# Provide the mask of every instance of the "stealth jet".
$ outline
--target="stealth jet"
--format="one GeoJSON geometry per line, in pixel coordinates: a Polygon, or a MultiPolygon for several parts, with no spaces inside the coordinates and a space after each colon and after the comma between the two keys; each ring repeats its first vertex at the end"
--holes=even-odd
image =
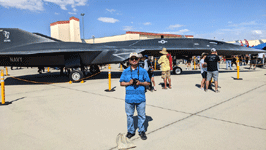
{"type": "MultiPolygon", "coordinates": [[[[214,40],[190,38],[185,38],[169,39],[165,38],[161,39],[137,40],[118,42],[113,42],[98,44],[90,44],[74,42],[65,42],[37,33],[32,33],[16,28],[0,28],[0,66],[10,66],[33,67],[52,67],[67,68],[71,70],[69,76],[71,80],[76,81],[80,80],[85,74],[86,66],[90,66],[90,72],[95,73],[99,71],[98,65],[114,63],[120,63],[126,60],[131,52],[135,52],[145,54],[152,56],[159,56],[159,51],[163,48],[167,48],[167,51],[178,58],[191,57],[189,56],[201,55],[202,52],[210,52],[211,48],[216,48],[219,55],[233,55],[244,54],[261,53],[266,51],[260,50],[254,50],[254,49],[236,45],[214,40]]],[[[174,72],[180,72],[180,68],[175,66],[174,72]]]]}

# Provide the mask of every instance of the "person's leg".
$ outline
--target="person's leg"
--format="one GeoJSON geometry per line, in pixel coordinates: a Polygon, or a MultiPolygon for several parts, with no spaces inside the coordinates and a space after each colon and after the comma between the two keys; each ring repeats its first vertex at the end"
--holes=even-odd
{"type": "Polygon", "coordinates": [[[146,133],[145,135],[146,130],[145,129],[144,124],[146,120],[146,115],[145,110],[146,102],[143,102],[137,105],[138,119],[138,125],[139,131],[138,129],[139,135],[140,136],[142,140],[146,140],[147,138],[146,133]]]}
{"type": "Polygon", "coordinates": [[[228,70],[228,60],[226,60],[226,70],[228,70]]]}
{"type": "Polygon", "coordinates": [[[138,104],[137,103],[136,107],[138,114],[138,125],[139,131],[138,129],[139,134],[141,132],[146,132],[144,125],[146,118],[145,108],[146,106],[146,102],[143,102],[138,104]]]}
{"type": "Polygon", "coordinates": [[[135,134],[134,122],[133,117],[135,109],[135,104],[126,103],[125,101],[125,109],[127,117],[127,129],[129,133],[134,134],[135,134]]]}
{"type": "Polygon", "coordinates": [[[166,71],[162,71],[162,76],[161,76],[164,82],[164,86],[163,89],[166,89],[167,87],[166,73],[166,71]]]}
{"type": "Polygon", "coordinates": [[[154,87],[153,88],[156,92],[155,83],[154,76],[152,76],[151,80],[153,84],[154,87]]]}
{"type": "Polygon", "coordinates": [[[218,81],[213,82],[215,83],[215,89],[217,92],[218,88],[218,81]]]}
{"type": "Polygon", "coordinates": [[[171,78],[170,77],[168,78],[169,88],[171,88],[171,78]]]}
{"type": "Polygon", "coordinates": [[[164,87],[166,90],[167,86],[167,82],[166,78],[162,80],[164,80],[164,87]]]}
{"type": "Polygon", "coordinates": [[[205,91],[207,91],[209,86],[210,81],[212,77],[211,71],[210,73],[208,70],[207,74],[206,87],[205,91]]]}
{"type": "Polygon", "coordinates": [[[205,91],[207,91],[209,86],[209,80],[207,80],[206,83],[206,87],[205,91]]]}
{"type": "Polygon", "coordinates": [[[218,71],[214,71],[213,74],[213,78],[215,86],[215,90],[217,93],[218,89],[218,71]]]}
{"type": "Polygon", "coordinates": [[[229,66],[231,71],[232,69],[232,64],[230,63],[232,63],[230,59],[229,61],[229,66]]]}
{"type": "Polygon", "coordinates": [[[206,80],[206,78],[202,78],[201,85],[200,89],[201,87],[201,89],[204,88],[204,84],[206,80]]]}
{"type": "Polygon", "coordinates": [[[169,88],[171,88],[171,78],[170,71],[171,70],[167,71],[167,77],[169,85],[169,88]]]}

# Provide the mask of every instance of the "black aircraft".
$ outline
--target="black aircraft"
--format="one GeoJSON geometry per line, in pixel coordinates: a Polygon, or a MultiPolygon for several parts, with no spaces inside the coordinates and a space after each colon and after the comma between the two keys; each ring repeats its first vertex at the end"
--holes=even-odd
{"type": "MultiPolygon", "coordinates": [[[[120,63],[126,60],[131,52],[135,52],[145,54],[152,56],[160,56],[159,52],[163,47],[167,48],[167,51],[177,58],[191,57],[192,56],[199,55],[203,52],[210,52],[211,48],[216,48],[219,55],[230,55],[249,54],[266,52],[262,50],[258,50],[214,40],[201,39],[191,38],[163,39],[137,40],[118,42],[113,42],[98,44],[90,44],[74,42],[65,42],[37,33],[32,33],[14,28],[0,28],[0,66],[38,67],[40,68],[47,67],[60,67],[62,73],[63,67],[70,69],[70,79],[74,81],[80,80],[85,74],[86,66],[90,66],[90,72],[93,73],[99,72],[98,65],[113,63],[120,63]]],[[[182,68],[175,67],[173,72],[178,72],[182,68]]]]}

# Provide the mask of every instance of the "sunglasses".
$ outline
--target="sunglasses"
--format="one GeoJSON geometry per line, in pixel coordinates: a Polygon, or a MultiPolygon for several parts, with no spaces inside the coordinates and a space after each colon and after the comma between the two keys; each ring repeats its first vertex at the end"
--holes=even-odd
{"type": "Polygon", "coordinates": [[[135,60],[139,60],[139,58],[135,57],[134,58],[130,58],[130,60],[133,60],[131,61],[135,60]]]}

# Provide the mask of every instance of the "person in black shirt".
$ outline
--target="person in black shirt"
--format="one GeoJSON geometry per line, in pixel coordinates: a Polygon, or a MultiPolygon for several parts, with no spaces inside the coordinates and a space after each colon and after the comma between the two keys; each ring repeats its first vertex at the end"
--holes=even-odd
{"type": "Polygon", "coordinates": [[[250,70],[252,67],[253,64],[253,69],[254,71],[256,67],[258,54],[251,54],[250,59],[251,59],[250,62],[250,70]]]}
{"type": "Polygon", "coordinates": [[[211,54],[207,55],[207,56],[204,61],[207,66],[207,76],[206,87],[205,91],[207,92],[209,84],[210,81],[212,77],[213,77],[215,84],[215,91],[216,93],[220,92],[218,90],[218,69],[217,65],[219,61],[220,63],[220,59],[215,48],[212,48],[211,50],[211,54]]]}

